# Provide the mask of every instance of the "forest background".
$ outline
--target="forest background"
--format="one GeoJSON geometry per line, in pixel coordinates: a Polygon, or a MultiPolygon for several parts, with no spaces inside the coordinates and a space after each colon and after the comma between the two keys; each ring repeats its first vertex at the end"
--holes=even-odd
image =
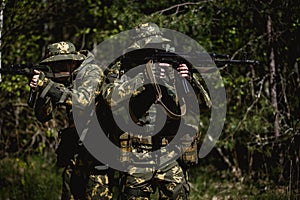
{"type": "MultiPolygon", "coordinates": [[[[0,27],[1,34],[0,57],[2,68],[11,64],[37,63],[44,57],[46,44],[64,40],[72,41],[78,49],[91,49],[112,35],[131,29],[141,22],[155,22],[161,27],[178,31],[194,39],[209,52],[231,55],[235,59],[242,59],[246,54],[248,59],[260,60],[260,65],[228,65],[220,69],[225,86],[227,99],[227,112],[225,124],[221,136],[212,152],[199,161],[198,165],[190,170],[191,199],[299,199],[300,167],[300,117],[300,76],[299,72],[300,54],[300,3],[295,0],[193,0],[189,1],[179,0],[142,1],[132,0],[75,0],[1,0],[0,27]]],[[[59,199],[61,184],[60,170],[55,167],[55,148],[57,144],[57,127],[60,125],[52,121],[44,124],[37,121],[31,108],[26,105],[29,92],[28,79],[22,76],[10,76],[1,74],[0,90],[0,199],[59,199]]]]}

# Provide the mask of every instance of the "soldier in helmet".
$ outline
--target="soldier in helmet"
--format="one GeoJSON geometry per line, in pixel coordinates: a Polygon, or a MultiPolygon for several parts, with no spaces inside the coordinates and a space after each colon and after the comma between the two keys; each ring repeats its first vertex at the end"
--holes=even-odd
{"type": "MultiPolygon", "coordinates": [[[[40,63],[50,66],[53,76],[47,78],[43,72],[35,70],[35,75],[31,78],[30,86],[37,94],[37,98],[34,107],[36,116],[39,121],[45,122],[55,117],[55,110],[60,109],[65,111],[68,123],[67,127],[59,132],[60,143],[56,151],[57,155],[57,163],[58,167],[64,167],[63,176],[62,200],[76,199],[80,200],[91,199],[104,199],[102,200],[112,199],[112,195],[109,184],[108,170],[105,165],[96,161],[80,143],[80,140],[84,139],[81,134],[76,131],[72,111],[74,107],[81,109],[90,109],[92,113],[94,106],[92,102],[100,93],[99,90],[103,81],[103,71],[98,65],[94,64],[94,57],[92,53],[87,51],[76,51],[74,44],[70,42],[59,42],[48,45],[46,56],[40,63]],[[81,80],[78,82],[75,80],[81,80]]],[[[90,119],[86,117],[82,118],[83,123],[88,124],[90,119]]]]}
{"type": "MultiPolygon", "coordinates": [[[[133,42],[127,50],[123,59],[111,67],[111,71],[107,75],[107,77],[114,77],[112,82],[105,85],[102,91],[103,97],[115,113],[119,112],[119,122],[126,124],[126,118],[122,119],[126,112],[122,114],[122,110],[128,108],[124,104],[129,104],[129,111],[132,121],[137,125],[143,127],[144,132],[139,132],[136,130],[128,130],[120,134],[119,139],[121,154],[121,161],[126,162],[129,170],[123,173],[122,184],[121,199],[126,200],[149,200],[151,195],[158,188],[160,199],[188,199],[189,193],[189,187],[185,167],[179,160],[169,159],[174,152],[168,152],[163,148],[171,141],[175,134],[179,125],[181,116],[184,112],[179,105],[174,82],[175,75],[170,63],[157,62],[152,60],[148,61],[144,66],[145,70],[132,76],[124,73],[131,68],[143,64],[144,58],[150,55],[157,50],[162,51],[174,51],[170,40],[164,37],[158,26],[153,23],[143,23],[136,27],[132,36],[133,42]],[[167,112],[166,124],[162,127],[158,127],[159,117],[163,112],[167,112]],[[151,157],[149,153],[158,149],[159,155],[151,157]],[[166,163],[159,166],[158,163],[166,163]],[[156,84],[146,84],[150,82],[156,84]],[[129,151],[134,154],[128,154],[129,151]],[[148,158],[149,162],[145,162],[148,158]]],[[[183,63],[178,65],[176,69],[179,73],[179,77],[188,79],[190,75],[189,70],[186,64],[183,63]]],[[[186,130],[196,134],[197,130],[187,126],[186,130]]]]}

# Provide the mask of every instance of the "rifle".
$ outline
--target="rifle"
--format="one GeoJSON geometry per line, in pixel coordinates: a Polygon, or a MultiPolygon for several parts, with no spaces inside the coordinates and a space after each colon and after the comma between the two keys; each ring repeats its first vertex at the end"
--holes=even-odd
{"type": "Polygon", "coordinates": [[[146,48],[144,49],[140,49],[128,52],[121,58],[125,65],[123,65],[130,68],[138,65],[147,63],[149,60],[153,60],[153,62],[168,63],[172,65],[175,69],[179,64],[187,64],[190,70],[195,72],[195,70],[200,71],[206,71],[214,68],[223,66],[227,64],[258,65],[260,61],[254,60],[248,60],[244,54],[244,58],[239,60],[231,59],[230,55],[225,54],[221,54],[200,52],[188,52],[190,53],[182,52],[167,52],[163,50],[150,48],[146,48]]]}
{"type": "Polygon", "coordinates": [[[238,65],[258,65],[259,61],[255,60],[251,60],[247,59],[244,55],[244,58],[239,60],[233,59],[231,59],[230,55],[225,54],[207,53],[198,52],[192,53],[158,52],[153,54],[148,58],[146,58],[150,60],[150,59],[154,62],[162,62],[171,64],[175,66],[176,68],[179,64],[183,63],[187,64],[191,72],[199,73],[200,72],[204,72],[204,73],[212,71],[216,69],[216,67],[221,67],[229,64],[230,66],[231,64],[238,65]]]}
{"type": "MultiPolygon", "coordinates": [[[[245,55],[243,59],[239,60],[231,59],[230,55],[222,54],[211,53],[201,52],[167,52],[163,50],[159,49],[149,48],[144,48],[131,51],[126,53],[118,59],[123,63],[122,66],[123,66],[122,70],[125,72],[136,66],[144,64],[151,60],[155,63],[155,62],[166,63],[170,63],[175,70],[181,64],[185,64],[188,66],[190,73],[210,73],[216,70],[216,68],[224,66],[228,64],[232,64],[253,65],[259,65],[259,61],[255,60],[251,60],[247,59],[245,55]]],[[[201,91],[205,99],[208,95],[201,85],[196,81],[192,79],[187,80],[185,79],[181,79],[178,81],[182,82],[182,86],[184,89],[185,93],[189,93],[189,88],[187,82],[188,81],[191,83],[192,87],[200,88],[201,91]]],[[[211,104],[210,100],[206,99],[204,100],[209,103],[207,104],[211,104]]]]}
{"type": "MultiPolygon", "coordinates": [[[[14,65],[10,65],[6,67],[0,68],[0,74],[20,75],[24,75],[28,77],[30,79],[34,74],[34,70],[43,71],[46,77],[53,77],[53,73],[51,71],[50,67],[46,65],[42,65],[24,64],[16,64],[14,65]]],[[[33,90],[35,89],[30,88],[30,91],[27,103],[32,108],[34,104],[36,97],[36,92],[33,90]]]]}

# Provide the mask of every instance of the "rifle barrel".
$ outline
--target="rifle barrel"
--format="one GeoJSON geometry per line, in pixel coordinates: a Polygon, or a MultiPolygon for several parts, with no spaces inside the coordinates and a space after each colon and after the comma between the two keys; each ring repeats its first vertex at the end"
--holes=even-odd
{"type": "Polygon", "coordinates": [[[46,73],[50,71],[50,68],[46,65],[41,65],[23,64],[17,64],[15,65],[11,65],[3,67],[0,69],[0,73],[4,74],[19,75],[23,75],[30,76],[34,75],[34,70],[38,70],[46,72],[46,73]]]}

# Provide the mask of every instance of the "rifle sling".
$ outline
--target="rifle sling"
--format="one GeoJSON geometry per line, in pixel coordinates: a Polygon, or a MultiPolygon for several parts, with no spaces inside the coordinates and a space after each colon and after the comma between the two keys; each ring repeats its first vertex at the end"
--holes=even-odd
{"type": "Polygon", "coordinates": [[[185,105],[181,106],[181,113],[180,115],[173,112],[164,104],[161,98],[162,98],[162,92],[160,87],[157,83],[155,76],[154,77],[152,69],[153,61],[154,60],[150,60],[146,65],[146,70],[150,79],[153,84],[157,94],[156,97],[156,103],[160,104],[165,110],[166,111],[168,116],[172,118],[179,118],[183,116],[186,112],[186,108],[185,105]]]}

